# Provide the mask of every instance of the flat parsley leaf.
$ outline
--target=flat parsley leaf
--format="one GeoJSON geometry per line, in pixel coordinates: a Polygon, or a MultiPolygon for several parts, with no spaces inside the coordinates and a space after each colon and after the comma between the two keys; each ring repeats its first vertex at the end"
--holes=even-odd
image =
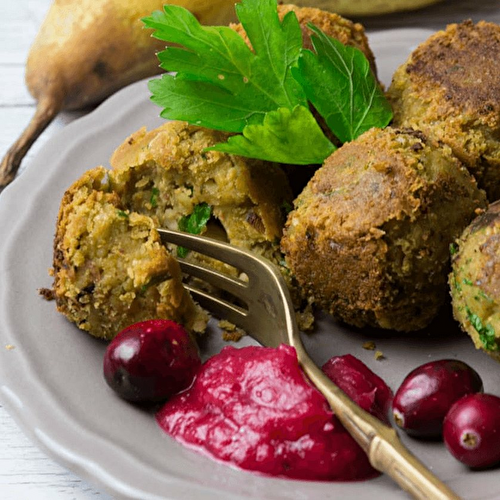
{"type": "MultiPolygon", "coordinates": [[[[195,206],[192,213],[190,215],[184,216],[178,221],[178,227],[180,231],[186,232],[192,234],[200,234],[210,219],[212,211],[211,207],[206,203],[202,203],[195,206]]],[[[180,246],[177,249],[177,253],[179,257],[185,257],[189,250],[180,246]]]]}
{"type": "Polygon", "coordinates": [[[309,24],[309,28],[315,33],[311,38],[316,54],[308,50],[302,50],[298,63],[298,68],[292,69],[293,74],[302,85],[309,100],[325,120],[330,129],[341,142],[351,141],[372,127],[386,127],[392,118],[392,109],[371,70],[367,59],[359,49],[345,45],[324,33],[314,25],[309,24]]]}
{"type": "Polygon", "coordinates": [[[237,135],[230,137],[226,143],[220,143],[208,149],[254,158],[285,163],[289,162],[291,157],[294,159],[294,164],[319,164],[337,148],[324,136],[318,124],[309,109],[302,106],[298,106],[292,110],[281,108],[266,114],[263,124],[259,125],[248,125],[243,131],[243,135],[237,135]]]}
{"type": "Polygon", "coordinates": [[[203,27],[187,9],[170,4],[143,20],[146,26],[155,30],[153,36],[178,46],[168,48],[159,54],[161,67],[177,75],[167,74],[149,83],[153,101],[164,108],[160,116],[169,119],[177,119],[208,128],[244,134],[230,137],[227,143],[217,145],[211,149],[248,157],[293,164],[321,163],[336,148],[324,135],[308,108],[308,100],[312,103],[341,142],[351,141],[369,128],[386,126],[392,117],[392,111],[363,53],[351,47],[346,47],[311,24],[315,53],[302,48],[302,31],[294,12],[288,12],[280,22],[276,0],[242,0],[236,7],[236,12],[251,44],[251,50],[240,35],[228,27],[203,27]]]}
{"type": "Polygon", "coordinates": [[[159,189],[153,186],[150,199],[150,203],[152,207],[152,208],[156,208],[158,205],[158,197],[160,193],[159,189]]]}
{"type": "Polygon", "coordinates": [[[184,120],[204,127],[232,132],[241,132],[247,124],[258,124],[263,122],[266,113],[282,107],[293,109],[297,104],[308,105],[303,89],[291,74],[291,66],[296,64],[302,45],[302,32],[295,14],[291,11],[281,22],[278,17],[276,0],[244,0],[236,6],[237,14],[250,40],[253,50],[248,47],[242,37],[229,27],[203,27],[187,9],[172,5],[165,5],[163,12],[157,11],[143,20],[146,27],[154,29],[154,37],[181,47],[169,47],[157,55],[164,70],[177,72],[176,76],[167,73],[160,79],[152,80],[149,85],[153,102],[165,108],[160,115],[165,118],[184,120]]]}

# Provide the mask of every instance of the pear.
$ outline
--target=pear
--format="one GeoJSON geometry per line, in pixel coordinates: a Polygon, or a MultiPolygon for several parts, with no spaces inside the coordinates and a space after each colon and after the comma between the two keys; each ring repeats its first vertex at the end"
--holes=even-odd
{"type": "Polygon", "coordinates": [[[156,52],[164,48],[165,43],[151,37],[151,31],[144,28],[140,18],[147,16],[167,3],[183,6],[191,11],[202,24],[219,25],[227,24],[235,19],[234,0],[111,0],[54,0],[30,50],[27,62],[25,78],[28,89],[37,102],[35,115],[17,141],[13,144],[0,164],[0,190],[13,180],[23,158],[35,140],[61,110],[72,110],[86,107],[99,102],[120,88],[133,82],[160,72],[156,52]]]}

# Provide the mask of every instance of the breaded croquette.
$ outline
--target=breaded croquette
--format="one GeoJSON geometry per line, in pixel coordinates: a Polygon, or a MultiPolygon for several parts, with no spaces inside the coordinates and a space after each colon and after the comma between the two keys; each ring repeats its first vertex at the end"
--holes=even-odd
{"type": "Polygon", "coordinates": [[[469,334],[477,348],[483,350],[500,362],[500,200],[489,206],[488,210],[473,221],[465,230],[456,244],[452,248],[452,272],[449,277],[452,300],[453,313],[463,330],[469,334]]]}
{"type": "Polygon", "coordinates": [[[436,33],[414,51],[408,60],[395,73],[388,94],[394,110],[394,126],[413,127],[450,146],[455,154],[475,177],[479,186],[485,190],[490,202],[500,198],[500,25],[482,21],[475,24],[470,20],[459,24],[449,25],[446,30],[436,33]]]}
{"type": "Polygon", "coordinates": [[[53,275],[54,281],[52,296],[56,299],[57,309],[81,329],[97,337],[110,340],[122,329],[133,323],[154,318],[171,319],[184,325],[188,330],[200,332],[205,329],[208,318],[207,314],[195,305],[182,284],[179,264],[166,250],[161,242],[153,221],[150,217],[129,210],[112,189],[108,172],[101,166],[87,172],[67,190],[61,202],[54,245],[53,275]]]}
{"type": "Polygon", "coordinates": [[[422,329],[432,320],[447,296],[447,276],[449,269],[449,245],[474,217],[476,208],[486,205],[485,193],[478,189],[474,179],[447,147],[437,147],[420,132],[390,128],[372,129],[335,151],[317,172],[294,203],[295,208],[289,215],[282,243],[287,265],[303,289],[305,295],[313,297],[315,303],[338,319],[358,327],[369,326],[405,331],[422,329]]]}

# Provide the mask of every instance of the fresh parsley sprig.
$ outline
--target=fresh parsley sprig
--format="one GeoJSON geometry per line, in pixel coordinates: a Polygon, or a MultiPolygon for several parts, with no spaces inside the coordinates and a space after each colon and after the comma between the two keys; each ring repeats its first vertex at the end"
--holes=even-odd
{"type": "Polygon", "coordinates": [[[480,340],[483,345],[484,349],[488,351],[498,351],[499,347],[495,333],[494,328],[489,324],[484,325],[481,319],[478,315],[474,313],[467,307],[466,310],[467,316],[471,324],[477,332],[480,340]]]}
{"type": "Polygon", "coordinates": [[[162,68],[173,72],[149,83],[153,102],[163,107],[161,117],[182,120],[208,128],[243,134],[231,136],[226,143],[218,144],[211,149],[249,157],[291,164],[319,164],[337,148],[323,133],[309,107],[309,101],[324,119],[335,136],[342,142],[352,140],[373,126],[385,127],[392,118],[392,112],[363,53],[357,49],[344,46],[311,24],[315,53],[302,48],[302,32],[294,11],[287,13],[280,22],[276,0],[242,0],[236,7],[236,12],[251,44],[250,49],[241,36],[228,27],[204,27],[185,9],[171,5],[143,20],[146,26],[155,30],[154,36],[177,47],[169,47],[158,55],[162,68]]]}
{"type": "Polygon", "coordinates": [[[292,68],[292,73],[301,84],[309,100],[324,119],[332,132],[342,143],[351,141],[372,127],[386,127],[392,118],[392,109],[376,79],[373,75],[368,61],[363,53],[357,48],[344,45],[338,40],[328,36],[313,24],[307,25],[315,35],[310,36],[316,54],[309,50],[302,49],[297,68],[292,68]]]}
{"type": "Polygon", "coordinates": [[[267,113],[264,119],[264,123],[260,125],[249,125],[244,128],[242,135],[231,136],[226,143],[220,143],[208,149],[258,159],[284,163],[291,163],[290,158],[293,157],[293,164],[314,164],[330,155],[336,148],[324,135],[321,129],[308,108],[298,106],[291,110],[283,108],[267,113]]]}
{"type": "Polygon", "coordinates": [[[158,54],[162,69],[175,72],[175,76],[167,73],[159,80],[153,80],[149,85],[153,101],[164,108],[161,116],[172,119],[180,119],[206,127],[231,132],[242,132],[246,125],[262,123],[266,113],[282,107],[293,108],[297,105],[308,105],[302,86],[291,76],[291,68],[298,59],[302,44],[301,30],[295,15],[291,13],[280,23],[275,0],[243,0],[236,8],[237,14],[252,44],[254,51],[249,48],[241,36],[229,27],[205,27],[186,9],[173,5],[165,5],[163,12],[158,11],[143,20],[146,27],[155,29],[153,36],[166,42],[180,45],[183,47],[168,47],[158,54]]]}

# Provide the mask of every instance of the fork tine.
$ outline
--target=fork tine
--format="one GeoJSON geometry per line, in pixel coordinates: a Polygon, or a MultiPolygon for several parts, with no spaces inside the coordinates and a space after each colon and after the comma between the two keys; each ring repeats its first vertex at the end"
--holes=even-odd
{"type": "MultiPolygon", "coordinates": [[[[202,236],[158,228],[163,243],[170,243],[188,248],[237,268],[248,276],[248,282],[243,281],[244,287],[239,281],[222,273],[222,277],[214,277],[218,272],[199,265],[197,277],[215,285],[215,279],[225,280],[220,287],[242,301],[247,308],[243,309],[215,297],[194,287],[186,287],[200,304],[217,316],[226,318],[236,325],[242,328],[261,344],[276,347],[281,343],[291,343],[300,340],[291,297],[279,268],[267,259],[226,243],[202,236]]],[[[184,270],[187,275],[191,274],[189,264],[185,263],[184,270]]]]}
{"type": "Polygon", "coordinates": [[[386,473],[403,488],[419,499],[435,498],[451,500],[459,498],[407,450],[399,440],[395,431],[359,407],[315,365],[308,355],[301,340],[294,316],[293,305],[285,282],[278,268],[265,259],[254,256],[242,250],[211,239],[173,231],[157,229],[164,242],[182,246],[229,264],[246,273],[250,281],[246,287],[239,280],[183,262],[184,270],[224,289],[240,292],[249,299],[245,300],[248,310],[225,301],[191,285],[186,286],[195,300],[219,317],[224,318],[247,331],[253,338],[265,346],[276,347],[283,342],[295,347],[299,362],[311,381],[326,397],[331,407],[352,436],[369,456],[370,463],[379,470],[386,473]]]}
{"type": "Polygon", "coordinates": [[[180,265],[182,270],[183,271],[191,276],[198,278],[208,283],[229,293],[242,300],[245,300],[242,294],[248,287],[247,283],[239,279],[234,278],[210,268],[204,267],[187,261],[183,259],[178,259],[180,265]]]}
{"type": "Polygon", "coordinates": [[[235,247],[231,247],[226,243],[196,235],[174,231],[162,228],[156,228],[163,242],[178,245],[203,254],[221,261],[240,269],[244,266],[251,267],[255,259],[252,255],[235,247]]]}
{"type": "Polygon", "coordinates": [[[195,301],[216,315],[217,317],[226,319],[241,328],[245,329],[248,322],[248,311],[236,305],[223,300],[193,286],[188,284],[183,285],[190,293],[195,301]]]}

